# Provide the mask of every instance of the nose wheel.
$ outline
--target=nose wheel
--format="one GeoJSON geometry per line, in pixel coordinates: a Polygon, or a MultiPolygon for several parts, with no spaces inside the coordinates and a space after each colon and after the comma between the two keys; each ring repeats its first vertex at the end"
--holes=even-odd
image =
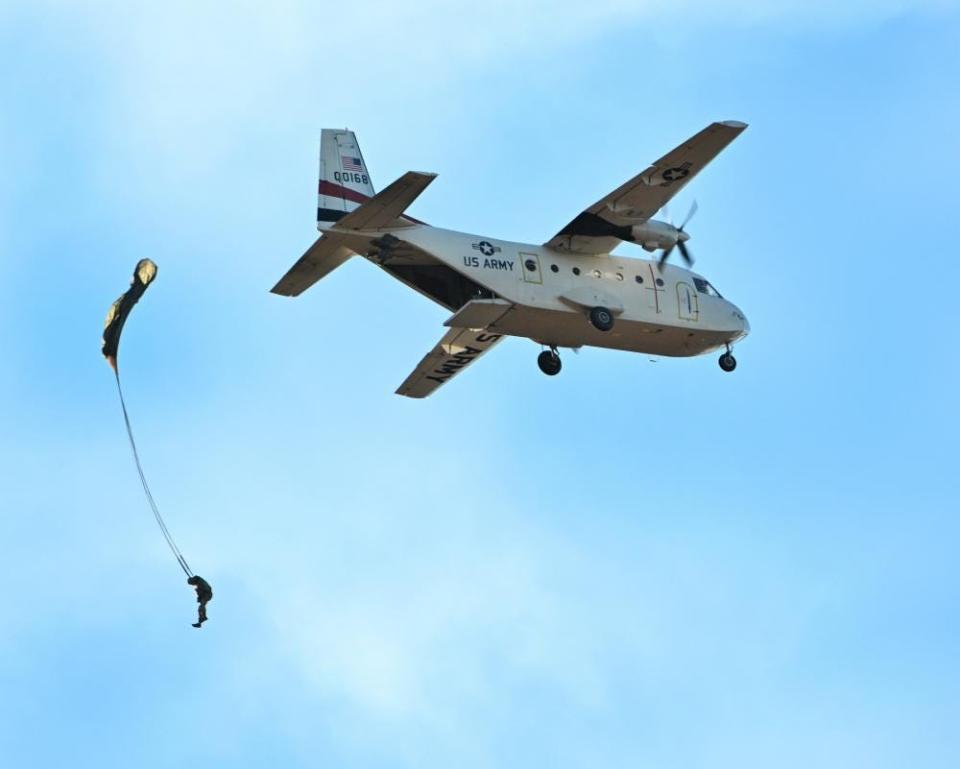
{"type": "Polygon", "coordinates": [[[719,357],[718,362],[721,369],[725,372],[730,372],[734,371],[737,365],[737,362],[731,351],[729,345],[726,352],[719,357]]]}
{"type": "Polygon", "coordinates": [[[543,373],[549,376],[554,376],[558,374],[562,367],[561,361],[556,349],[552,347],[548,350],[544,350],[538,355],[537,362],[540,369],[543,373]]]}

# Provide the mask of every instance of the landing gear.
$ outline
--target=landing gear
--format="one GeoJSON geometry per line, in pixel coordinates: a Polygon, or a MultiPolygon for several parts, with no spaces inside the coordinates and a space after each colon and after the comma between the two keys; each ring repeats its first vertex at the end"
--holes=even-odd
{"type": "Polygon", "coordinates": [[[539,355],[537,359],[538,366],[543,373],[549,376],[554,376],[560,372],[562,366],[560,358],[555,348],[542,351],[539,355]]]}
{"type": "Polygon", "coordinates": [[[729,345],[726,352],[719,357],[718,363],[722,370],[728,373],[734,371],[737,365],[737,361],[732,354],[729,345]]]}
{"type": "Polygon", "coordinates": [[[594,327],[603,332],[609,331],[613,327],[614,323],[613,315],[610,310],[604,307],[598,306],[591,309],[589,315],[590,321],[594,327]]]}

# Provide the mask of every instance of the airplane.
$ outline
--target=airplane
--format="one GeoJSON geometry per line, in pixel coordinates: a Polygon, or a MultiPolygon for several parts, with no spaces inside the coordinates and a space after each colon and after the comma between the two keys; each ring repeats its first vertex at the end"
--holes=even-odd
{"type": "Polygon", "coordinates": [[[651,218],[707,164],[748,126],[742,121],[714,122],[581,213],[544,244],[527,244],[432,227],[404,212],[437,176],[432,173],[408,172],[376,194],[355,134],[350,130],[322,129],[317,226],[321,235],[271,290],[274,294],[296,297],[356,254],[452,312],[443,325],[450,329],[397,389],[397,395],[425,398],[508,336],[527,337],[543,347],[537,359],[540,369],[550,377],[561,372],[560,348],[602,347],[663,356],[692,356],[723,349],[718,362],[724,372],[736,369],[732,346],[751,331],[744,313],[698,274],[667,262],[676,248],[689,268],[692,264],[685,228],[697,204],[680,226],[651,218]],[[657,261],[610,253],[622,242],[637,244],[649,252],[662,250],[657,261]]]}

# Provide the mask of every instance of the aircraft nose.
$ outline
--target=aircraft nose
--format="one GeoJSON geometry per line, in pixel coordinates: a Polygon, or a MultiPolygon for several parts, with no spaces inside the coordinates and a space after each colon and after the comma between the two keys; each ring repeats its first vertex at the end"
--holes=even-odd
{"type": "Polygon", "coordinates": [[[741,332],[740,336],[743,337],[747,336],[750,332],[751,328],[748,320],[743,312],[733,304],[732,309],[732,314],[737,324],[739,325],[741,332]]]}

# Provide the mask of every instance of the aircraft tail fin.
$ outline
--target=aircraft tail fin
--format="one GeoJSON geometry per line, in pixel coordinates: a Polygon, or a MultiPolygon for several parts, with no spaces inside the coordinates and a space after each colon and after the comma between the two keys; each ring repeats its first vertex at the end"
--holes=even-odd
{"type": "Polygon", "coordinates": [[[323,129],[321,141],[317,217],[317,226],[321,231],[331,227],[338,221],[374,195],[374,189],[364,160],[354,133],[345,129],[323,129]]]}

